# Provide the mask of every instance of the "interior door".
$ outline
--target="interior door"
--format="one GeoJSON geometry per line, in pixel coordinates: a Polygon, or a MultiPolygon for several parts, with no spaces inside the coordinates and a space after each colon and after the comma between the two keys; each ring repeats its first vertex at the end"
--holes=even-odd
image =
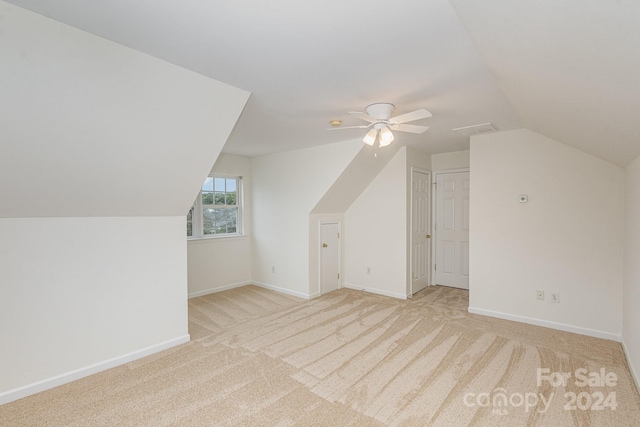
{"type": "Polygon", "coordinates": [[[425,288],[429,283],[430,261],[431,254],[430,235],[430,177],[429,173],[414,171],[412,173],[412,188],[411,192],[412,202],[412,211],[411,215],[412,227],[411,243],[412,247],[411,260],[412,284],[412,295],[425,288]]]}
{"type": "Polygon", "coordinates": [[[322,295],[332,291],[340,288],[340,269],[339,258],[340,254],[339,245],[339,223],[323,223],[321,226],[321,265],[320,272],[321,276],[320,281],[320,291],[322,295]]]}
{"type": "Polygon", "coordinates": [[[469,171],[437,174],[436,193],[436,222],[435,227],[436,243],[435,284],[455,287],[469,289],[469,198],[470,184],[469,171]]]}

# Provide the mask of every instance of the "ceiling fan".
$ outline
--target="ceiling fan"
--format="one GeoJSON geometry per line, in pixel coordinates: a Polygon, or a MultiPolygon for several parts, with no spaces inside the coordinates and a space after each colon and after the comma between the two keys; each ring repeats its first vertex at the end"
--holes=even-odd
{"type": "Polygon", "coordinates": [[[363,142],[369,145],[373,145],[377,137],[380,148],[388,145],[395,139],[391,130],[422,134],[429,128],[427,126],[409,125],[404,123],[431,117],[431,113],[424,109],[420,109],[394,117],[390,117],[395,107],[392,103],[375,103],[366,107],[366,113],[362,112],[348,112],[370,123],[368,125],[352,126],[339,128],[335,127],[330,129],[371,128],[363,138],[363,142]]]}

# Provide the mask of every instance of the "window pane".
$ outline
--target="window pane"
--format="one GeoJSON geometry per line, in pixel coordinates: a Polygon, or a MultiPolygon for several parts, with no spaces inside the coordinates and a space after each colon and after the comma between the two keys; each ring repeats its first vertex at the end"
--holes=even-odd
{"type": "Polygon", "coordinates": [[[223,192],[216,192],[215,195],[215,204],[218,205],[224,205],[225,203],[225,193],[223,192]]]}
{"type": "Polygon", "coordinates": [[[204,235],[221,234],[231,234],[237,232],[237,208],[208,208],[204,210],[204,235]]]}
{"type": "Polygon", "coordinates": [[[235,192],[236,190],[236,179],[227,179],[226,182],[226,192],[235,192]]]}
{"type": "Polygon", "coordinates": [[[203,212],[203,234],[207,235],[210,234],[214,234],[213,232],[215,223],[214,210],[215,209],[204,209],[203,212]]]}
{"type": "Polygon", "coordinates": [[[236,193],[235,191],[226,194],[226,204],[229,205],[236,205],[236,193]]]}
{"type": "Polygon", "coordinates": [[[214,196],[212,192],[208,192],[208,193],[203,192],[202,195],[202,204],[205,205],[209,205],[213,204],[214,198],[214,196]]]}
{"type": "Polygon", "coordinates": [[[202,186],[202,191],[205,192],[211,192],[214,190],[213,186],[214,180],[215,179],[207,177],[205,181],[202,186]]]}
{"type": "Polygon", "coordinates": [[[227,181],[223,178],[215,178],[215,191],[219,191],[224,192],[225,190],[225,181],[227,181]]]}

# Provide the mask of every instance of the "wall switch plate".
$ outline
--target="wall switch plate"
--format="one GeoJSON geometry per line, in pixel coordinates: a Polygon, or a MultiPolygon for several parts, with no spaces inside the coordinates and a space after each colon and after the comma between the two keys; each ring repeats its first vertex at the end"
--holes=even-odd
{"type": "Polygon", "coordinates": [[[555,293],[551,293],[551,302],[554,303],[559,303],[559,292],[553,292],[555,293]]]}
{"type": "Polygon", "coordinates": [[[371,267],[367,267],[367,274],[369,274],[370,276],[371,272],[371,267]]]}
{"type": "Polygon", "coordinates": [[[271,268],[273,274],[274,272],[275,274],[275,266],[272,266],[272,270],[271,268]]]}
{"type": "Polygon", "coordinates": [[[538,290],[537,292],[536,290],[536,296],[537,300],[544,300],[544,291],[542,291],[538,290]]]}

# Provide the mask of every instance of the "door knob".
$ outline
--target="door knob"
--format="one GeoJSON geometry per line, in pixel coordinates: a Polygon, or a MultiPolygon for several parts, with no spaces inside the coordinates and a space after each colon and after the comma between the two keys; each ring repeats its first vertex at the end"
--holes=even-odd
{"type": "Polygon", "coordinates": [[[325,248],[329,246],[325,243],[323,243],[322,247],[325,248]]]}
{"type": "Polygon", "coordinates": [[[430,239],[431,235],[430,237],[430,234],[427,234],[425,237],[428,239],[430,239]]]}

